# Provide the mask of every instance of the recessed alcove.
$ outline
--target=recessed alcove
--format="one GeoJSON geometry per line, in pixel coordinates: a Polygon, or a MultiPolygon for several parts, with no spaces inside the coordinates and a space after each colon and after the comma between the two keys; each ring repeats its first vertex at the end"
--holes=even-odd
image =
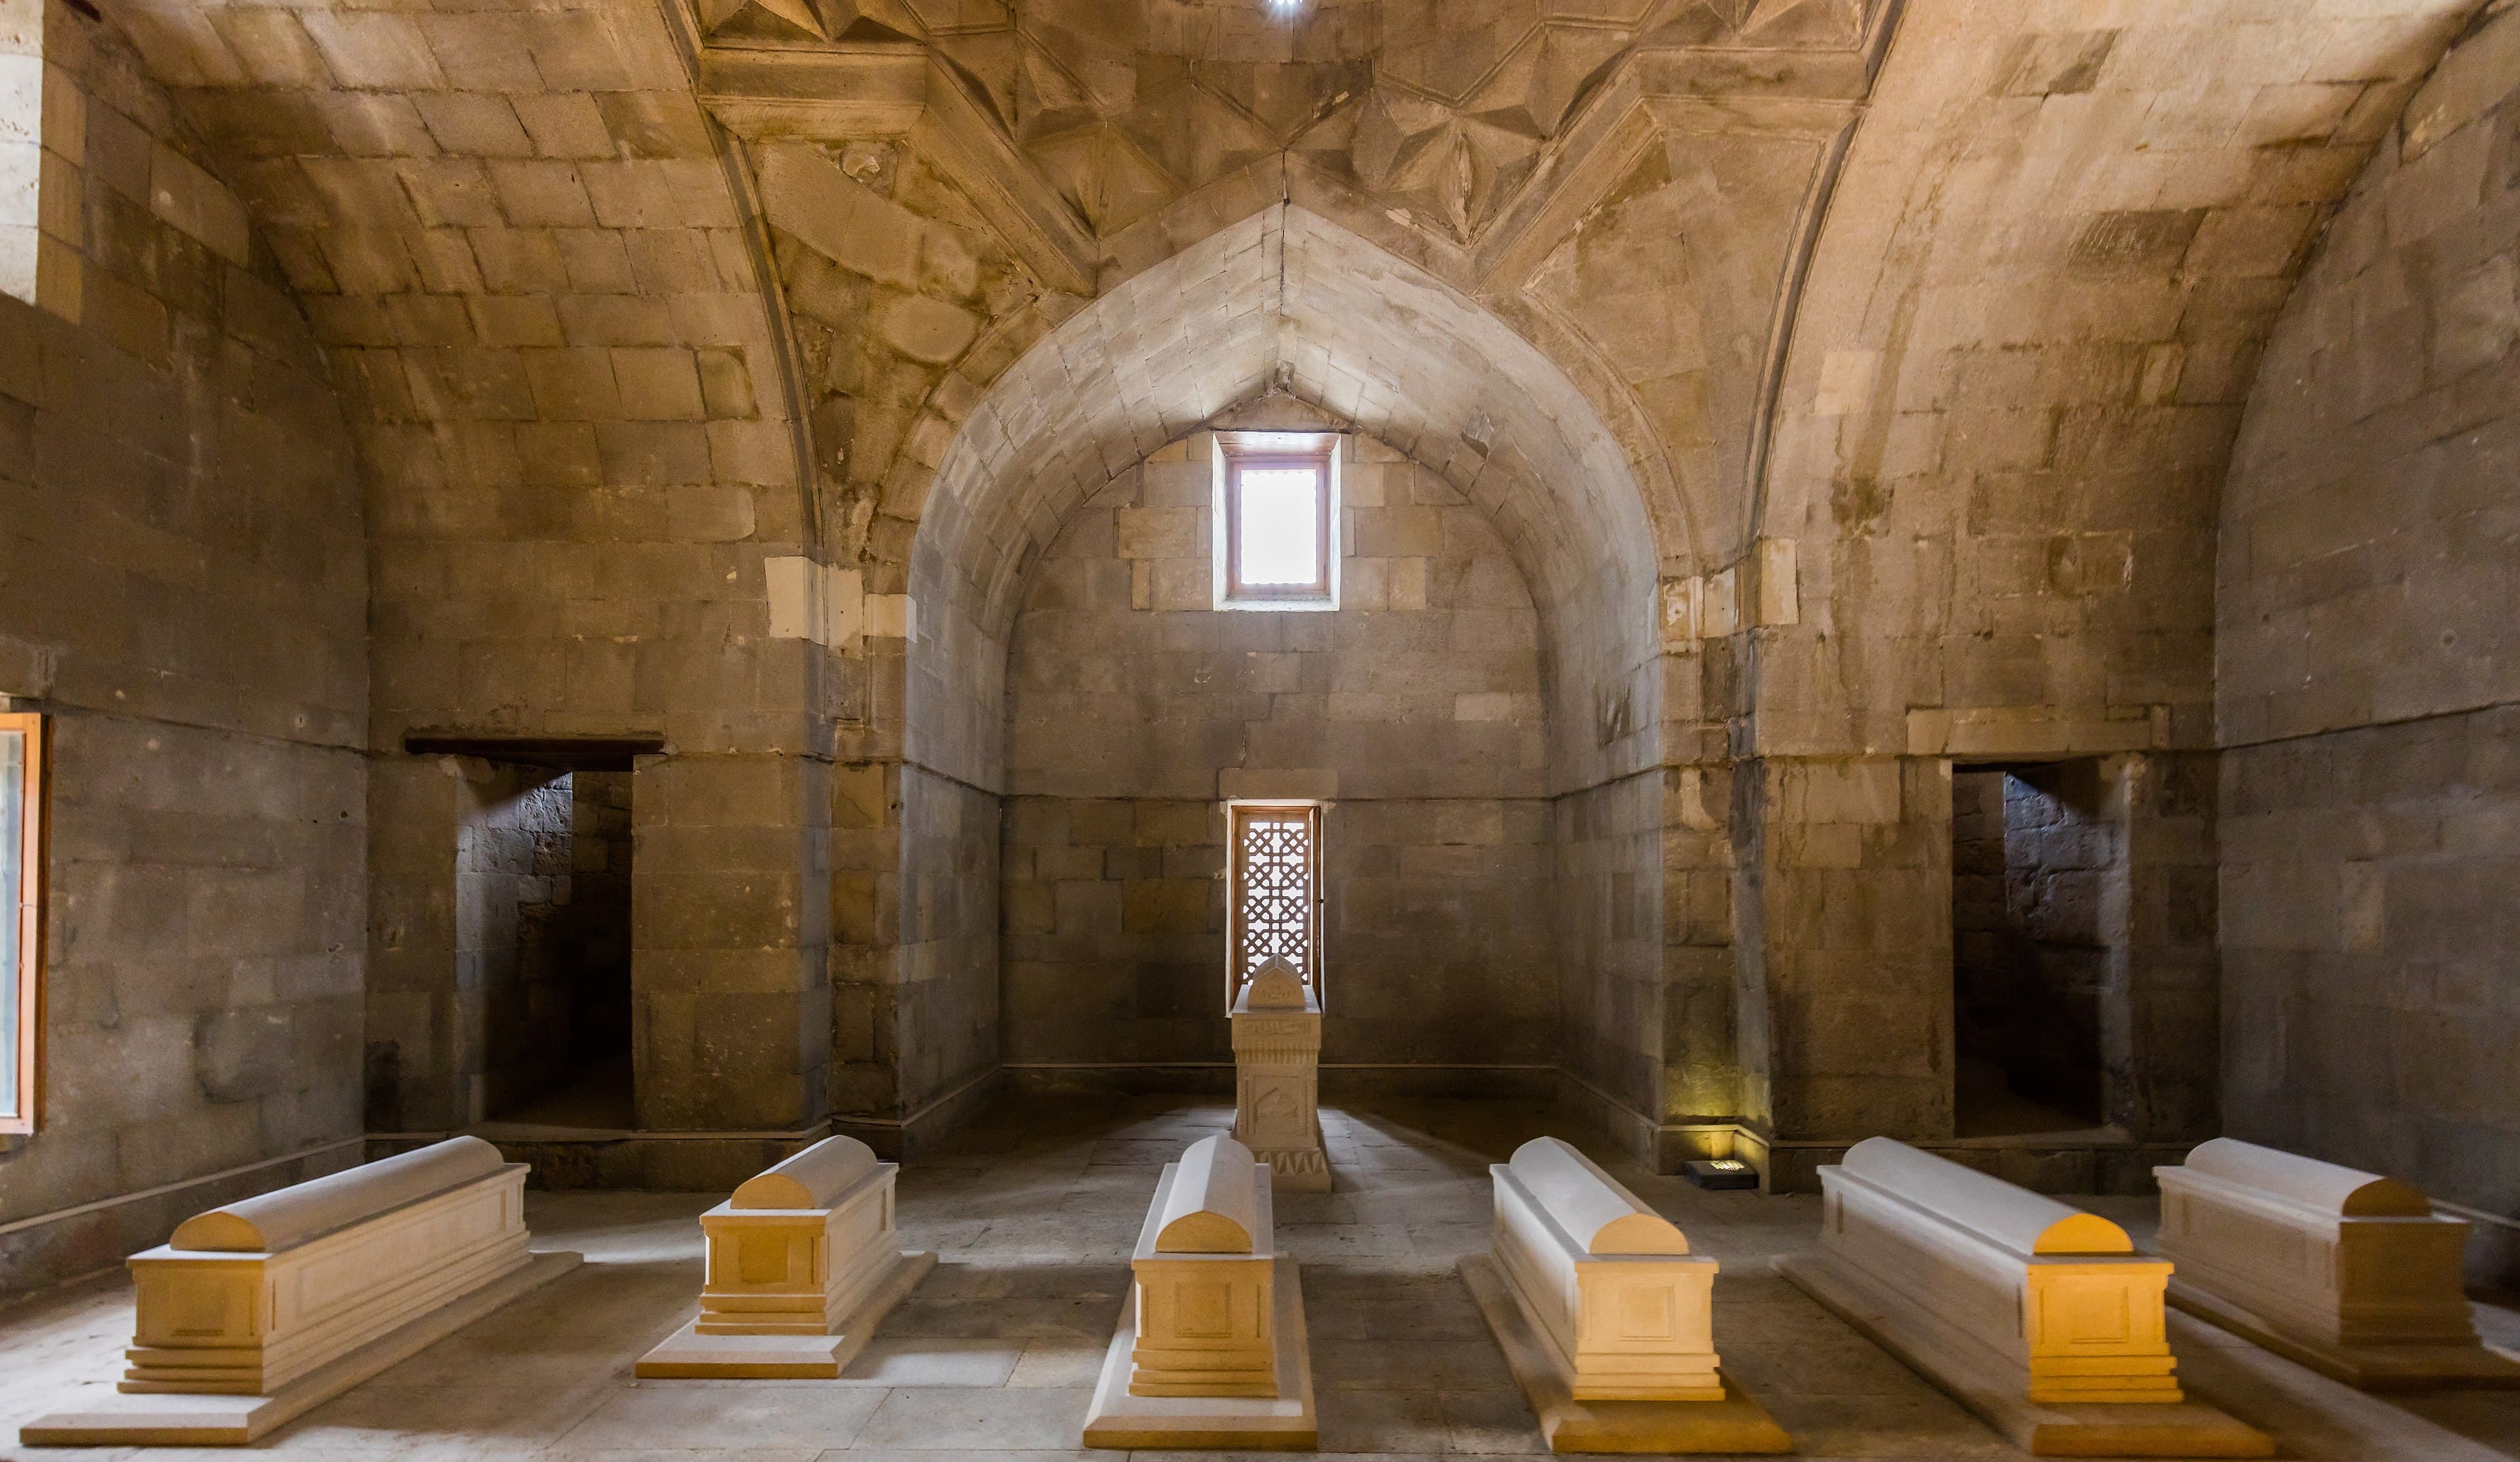
{"type": "Polygon", "coordinates": [[[2103,1031],[2112,1003],[2112,934],[2104,924],[2121,855],[2117,830],[2107,819],[2095,764],[2088,760],[2055,764],[1958,768],[1954,771],[1953,899],[1956,1056],[1955,1116],[1959,1137],[1990,1137],[2075,1131],[2105,1127],[2103,1031]]]}

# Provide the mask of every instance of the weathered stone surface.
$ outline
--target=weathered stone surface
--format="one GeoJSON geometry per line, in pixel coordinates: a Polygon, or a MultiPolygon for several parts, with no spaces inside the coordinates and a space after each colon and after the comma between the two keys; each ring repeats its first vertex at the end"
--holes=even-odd
{"type": "MultiPolygon", "coordinates": [[[[2222,507],[2216,697],[2222,739],[2222,894],[2227,1121],[2233,1135],[2405,1178],[2441,1199],[2500,1215],[2520,1206],[2520,1134],[2512,1121],[2513,875],[2520,788],[2508,750],[2520,679],[2511,509],[2512,446],[2520,430],[2512,338],[2515,184],[2511,48],[2520,42],[2520,17],[2504,12],[2459,45],[2381,143],[2271,337],[2222,507]]],[[[2476,1277],[2507,1283],[2520,1258],[2498,1231],[2470,1250],[2476,1277]]]]}
{"type": "MultiPolygon", "coordinates": [[[[776,1133],[837,1117],[889,1153],[967,1112],[1007,1059],[1217,1061],[1213,799],[1257,788],[1333,799],[1331,1057],[1523,1072],[1664,1160],[1776,1143],[1803,1164],[1867,1133],[1951,1134],[1953,765],[2076,760],[2101,812],[2058,829],[2075,943],[2097,959],[2105,1115],[2149,1143],[2214,1125],[2219,858],[2234,1004],[2284,1050],[2233,1045],[2244,1122],[2354,1105],[2367,1080],[2398,1093],[2348,1151],[2500,1152],[2487,1084],[2406,1058],[2438,1023],[2488,1030],[2497,968],[2427,942],[2499,886],[2492,745],[2509,690],[2502,442],[2520,307],[2510,239],[2509,18],[2473,0],[1979,5],[1960,0],[1650,7],[1320,0],[1279,20],[1250,5],[613,4],[501,0],[437,11],[256,0],[120,0],[0,21],[0,286],[39,306],[0,335],[0,475],[27,500],[0,519],[0,687],[62,717],[62,807],[132,824],[96,843],[64,812],[63,890],[180,864],[190,890],[60,914],[59,969],[131,969],[182,949],[181,998],[66,983],[55,1017],[142,1040],[124,1007],[169,1001],[147,1080],[13,1157],[11,1202],[69,1205],[324,1132],[346,1137],[357,1052],[269,1062],[283,1032],[331,1053],[362,995],[372,1122],[460,1124],[546,1080],[559,981],[483,933],[543,872],[405,737],[632,738],[663,749],[630,773],[641,1125],[776,1133]],[[1196,430],[1261,401],[1290,421],[1353,424],[1337,615],[1217,615],[1196,430]],[[229,765],[306,801],[227,806],[229,765]],[[1087,991],[1102,1024],[1044,1014],[1050,986],[1087,991]],[[2387,1070],[2343,1035],[2388,1027],[2387,1070]]],[[[2008,1159],[2062,1175],[2127,1169],[2089,1153],[2008,1159]]],[[[2415,1174],[2456,1201],[2516,1201],[2444,1169],[2415,1174]]]]}
{"type": "Polygon", "coordinates": [[[1426,470],[1370,436],[1348,437],[1342,470],[1350,520],[1421,514],[1417,540],[1348,534],[1341,609],[1328,613],[1250,612],[1210,608],[1210,436],[1202,430],[1166,445],[1120,475],[1079,509],[1029,580],[1009,656],[1005,850],[1006,1057],[1017,1066],[1118,1060],[1148,1065],[1225,1061],[1225,856],[1221,775],[1328,769],[1336,788],[1325,834],[1325,1060],[1347,1064],[1528,1065],[1545,1062],[1556,985],[1548,949],[1551,916],[1537,619],[1513,561],[1486,518],[1426,470]],[[1180,608],[1135,598],[1149,565],[1158,584],[1177,573],[1196,591],[1180,608]],[[1416,608],[1393,608],[1385,586],[1404,560],[1430,589],[1416,608]],[[1495,696],[1494,714],[1462,715],[1464,698],[1495,696]]]}
{"type": "Polygon", "coordinates": [[[187,1212],[357,1162],[365,872],[366,575],[360,487],[338,406],[303,319],[270,262],[245,247],[244,216],[112,26],[53,6],[43,26],[48,275],[35,306],[0,298],[0,689],[52,718],[42,1128],[10,1143],[0,1223],[38,1220],[0,1239],[0,1291],[19,1291],[106,1266],[158,1239],[187,1212]],[[120,1205],[115,1197],[173,1185],[171,1193],[120,1205]]]}

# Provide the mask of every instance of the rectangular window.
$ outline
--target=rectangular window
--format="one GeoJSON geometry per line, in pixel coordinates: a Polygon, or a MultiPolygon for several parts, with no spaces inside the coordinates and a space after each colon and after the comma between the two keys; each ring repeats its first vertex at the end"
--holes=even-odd
{"type": "Polygon", "coordinates": [[[1320,997],[1320,834],[1322,806],[1317,803],[1269,803],[1229,801],[1231,890],[1230,966],[1227,998],[1229,1009],[1244,982],[1273,956],[1284,956],[1320,997]]]}
{"type": "Polygon", "coordinates": [[[9,927],[0,937],[0,1134],[32,1132],[39,1094],[38,1064],[41,1013],[38,992],[41,969],[40,920],[43,860],[43,720],[35,714],[0,713],[0,909],[7,912],[9,927]]]}
{"type": "Polygon", "coordinates": [[[1219,432],[1216,436],[1216,608],[1321,609],[1336,607],[1338,544],[1337,437],[1325,433],[1219,432]]]}

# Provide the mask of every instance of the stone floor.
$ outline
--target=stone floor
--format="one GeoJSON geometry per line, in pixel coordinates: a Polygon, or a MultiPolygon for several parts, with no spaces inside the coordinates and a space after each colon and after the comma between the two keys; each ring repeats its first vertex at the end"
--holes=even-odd
{"type": "MultiPolygon", "coordinates": [[[[839,1382],[634,1381],[631,1362],[692,1312],[701,1266],[696,1216],[712,1198],[670,1194],[534,1194],[528,1209],[538,1247],[583,1250],[585,1266],[276,1434],[261,1449],[295,1457],[695,1462],[1112,1456],[1075,1449],[1090,1389],[1127,1287],[1129,1254],[1160,1165],[1192,1139],[1230,1126],[1231,1109],[1198,1099],[1144,1098],[1012,1104],[901,1175],[899,1218],[907,1242],[939,1250],[942,1263],[839,1382]]],[[[1322,1450],[1391,1458],[1541,1452],[1542,1441],[1452,1265],[1485,1244],[1489,1164],[1539,1132],[1582,1133],[1544,1106],[1424,1101],[1323,1116],[1339,1189],[1278,1199],[1281,1246],[1301,1260],[1320,1405],[1322,1450]]],[[[1940,1394],[1769,1272],[1767,1261],[1814,1242],[1817,1200],[1702,1192],[1677,1179],[1649,1176],[1584,1144],[1722,1263],[1715,1330],[1727,1369],[1794,1434],[1806,1457],[1966,1459],[2019,1456],[1940,1394]]],[[[2362,1396],[2198,1326],[2180,1340],[2182,1378],[2278,1438],[2286,1457],[2386,1462],[2484,1462],[2520,1457],[2520,1394],[2451,1396],[2396,1404],[2362,1396]]],[[[19,1423],[116,1375],[132,1313],[128,1285],[105,1279],[0,1313],[0,1457],[236,1456],[236,1451],[10,1449],[19,1423]]],[[[2501,1344],[2520,1342],[2520,1314],[2481,1311],[2501,1344]]],[[[2118,1199],[2091,1206],[2140,1226],[2150,1203],[2118,1199]]]]}

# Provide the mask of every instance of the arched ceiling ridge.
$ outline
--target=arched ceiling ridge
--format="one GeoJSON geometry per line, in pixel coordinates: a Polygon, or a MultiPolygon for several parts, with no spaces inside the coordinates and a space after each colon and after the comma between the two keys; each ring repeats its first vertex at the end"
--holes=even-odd
{"type": "Polygon", "coordinates": [[[1790,673],[1752,691],[1763,746],[1966,751],[1974,725],[2042,748],[2200,744],[2211,737],[2212,577],[2194,546],[2214,542],[2217,504],[2261,350],[2329,218],[2435,65],[2487,0],[2130,1],[2094,7],[1911,0],[1849,148],[1814,246],[1775,405],[1765,481],[1742,481],[1752,534],[1800,541],[1802,621],[1833,647],[1778,654],[1790,673]],[[2122,668],[2094,683],[2095,656],[2122,668]]]}
{"type": "Polygon", "coordinates": [[[1572,379],[1471,297],[1306,209],[1280,204],[1229,227],[1113,288],[1015,361],[973,406],[942,455],[913,551],[913,594],[944,593],[993,634],[1010,624],[1022,571],[1095,490],[1163,445],[1273,386],[1380,433],[1500,517],[1541,601],[1576,597],[1589,577],[1611,573],[1642,591],[1656,576],[1655,533],[1626,455],[1572,379]]]}
{"type": "MultiPolygon", "coordinates": [[[[1384,0],[1320,0],[1290,19],[1263,22],[1245,4],[1184,0],[1148,23],[1063,0],[1017,0],[978,17],[944,0],[890,0],[886,30],[804,37],[749,0],[718,0],[701,68],[701,102],[765,157],[822,149],[829,160],[790,173],[845,173],[931,219],[960,214],[984,227],[983,273],[1075,309],[1085,293],[1111,291],[1270,205],[1286,201],[1331,221],[1487,305],[1575,378],[1642,485],[1662,569],[1684,575],[1738,549],[1732,486],[1747,469],[1754,394],[1715,379],[1726,372],[1766,378],[1769,314],[1801,238],[1780,226],[1866,95],[1900,8],[1889,0],[1559,0],[1529,7],[1465,0],[1391,22],[1384,0]],[[908,197],[914,171],[941,178],[964,199],[931,208],[908,197]],[[1572,301],[1544,297],[1552,279],[1577,291],[1572,301]]],[[[834,373],[830,388],[862,404],[823,415],[847,432],[848,485],[881,482],[885,503],[865,562],[878,580],[903,560],[924,465],[904,441],[947,436],[1006,359],[891,361],[871,350],[864,366],[834,373]],[[922,370],[942,401],[922,407],[900,392],[922,370]],[[907,426],[896,420],[886,396],[924,416],[907,426]]],[[[838,348],[855,351],[868,331],[834,314],[838,348]]],[[[984,288],[983,336],[1006,303],[984,288]]],[[[1226,278],[1233,263],[1199,251],[1226,278]]]]}

